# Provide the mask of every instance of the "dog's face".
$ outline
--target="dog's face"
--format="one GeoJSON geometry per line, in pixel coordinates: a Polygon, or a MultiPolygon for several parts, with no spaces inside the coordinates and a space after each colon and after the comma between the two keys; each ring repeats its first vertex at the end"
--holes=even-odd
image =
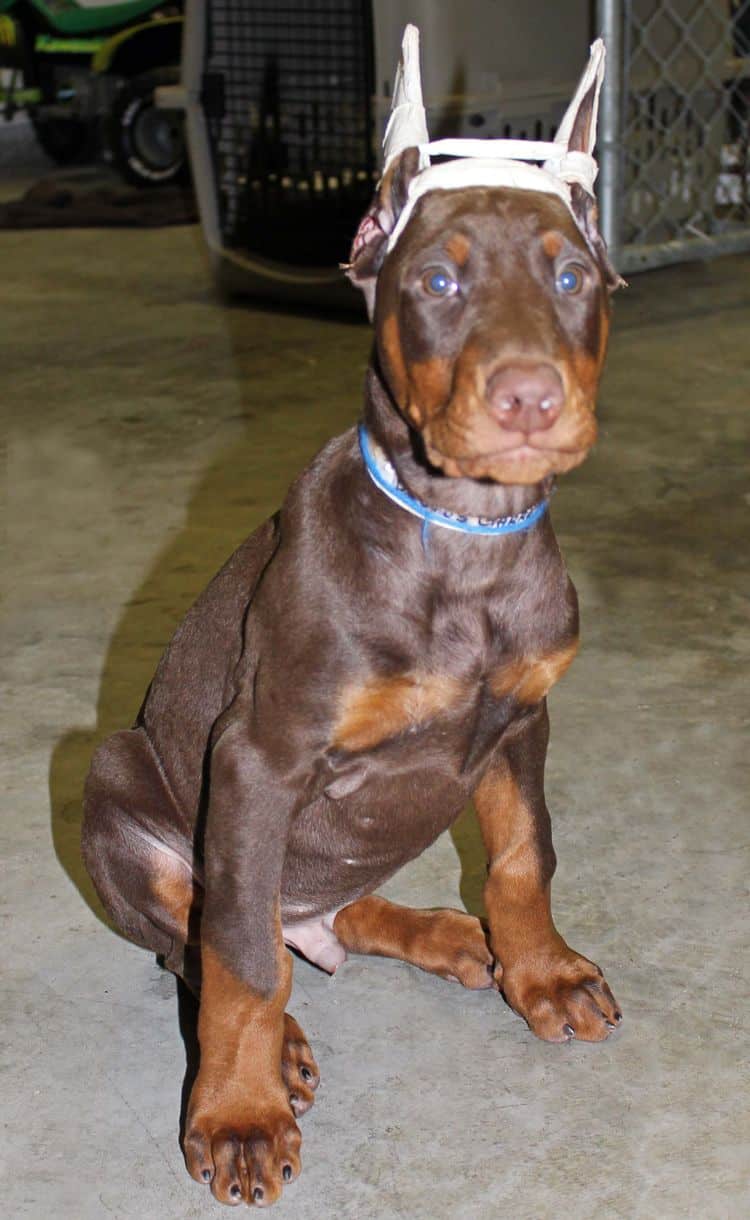
{"type": "MultiPolygon", "coordinates": [[[[409,185],[419,171],[419,149],[410,147],[391,158],[372,205],[355,238],[347,274],[364,292],[371,317],[375,317],[379,366],[397,407],[422,438],[428,460],[447,475],[491,479],[502,483],[529,484],[577,466],[596,439],[595,398],[607,346],[610,292],[622,282],[610,264],[596,223],[596,202],[578,183],[571,186],[572,213],[557,195],[528,190],[474,187],[429,191],[419,198],[391,252],[387,242],[408,199],[409,185]]],[[[598,88],[594,81],[578,103],[567,140],[568,153],[592,151],[598,88]]]]}
{"type": "Polygon", "coordinates": [[[381,371],[401,412],[422,436],[428,461],[448,475],[488,478],[505,483],[528,484],[575,467],[582,461],[596,438],[595,397],[606,350],[608,330],[608,269],[586,240],[565,204],[553,195],[510,189],[470,188],[464,191],[433,191],[420,199],[394,249],[385,256],[378,275],[375,305],[376,339],[381,371]]]}

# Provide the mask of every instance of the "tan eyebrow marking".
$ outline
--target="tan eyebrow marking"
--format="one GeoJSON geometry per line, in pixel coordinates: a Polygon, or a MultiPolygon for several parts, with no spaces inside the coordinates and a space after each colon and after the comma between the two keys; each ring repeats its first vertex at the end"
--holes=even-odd
{"type": "Polygon", "coordinates": [[[456,233],[447,241],[445,247],[446,251],[458,267],[463,267],[468,259],[471,248],[471,242],[464,234],[456,233]]]}
{"type": "Polygon", "coordinates": [[[541,240],[544,251],[550,259],[555,259],[560,253],[563,247],[563,241],[560,235],[553,231],[546,231],[543,235],[541,240]]]}

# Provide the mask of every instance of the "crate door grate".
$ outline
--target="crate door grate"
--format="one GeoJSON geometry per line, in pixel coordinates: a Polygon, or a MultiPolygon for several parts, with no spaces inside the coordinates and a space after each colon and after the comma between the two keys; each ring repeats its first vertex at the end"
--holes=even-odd
{"type": "Polygon", "coordinates": [[[370,3],[363,0],[282,0],[278,3],[225,0],[209,4],[206,79],[211,82],[211,94],[221,99],[207,114],[213,156],[223,241],[227,247],[295,265],[325,266],[345,259],[360,216],[370,203],[376,171],[371,113],[373,54],[370,3]]]}

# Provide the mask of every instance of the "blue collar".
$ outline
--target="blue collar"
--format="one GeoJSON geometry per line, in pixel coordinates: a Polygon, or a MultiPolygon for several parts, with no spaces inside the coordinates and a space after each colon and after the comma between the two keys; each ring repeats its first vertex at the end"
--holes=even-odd
{"type": "Polygon", "coordinates": [[[520,513],[492,519],[456,513],[449,510],[431,508],[409,494],[400,482],[396,470],[384,451],[368,434],[365,426],[360,424],[358,431],[360,449],[368,474],[377,487],[389,498],[410,513],[423,521],[422,540],[424,545],[429,525],[435,524],[454,531],[478,535],[501,535],[526,531],[533,527],[547,511],[549,499],[545,498],[520,513]]]}

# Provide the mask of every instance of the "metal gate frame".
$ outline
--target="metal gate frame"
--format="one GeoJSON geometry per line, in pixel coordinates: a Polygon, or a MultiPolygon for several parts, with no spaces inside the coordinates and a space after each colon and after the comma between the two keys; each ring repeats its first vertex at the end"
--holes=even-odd
{"type": "MultiPolygon", "coordinates": [[[[750,174],[747,150],[750,115],[745,114],[741,139],[744,151],[739,164],[741,198],[737,218],[712,215],[686,216],[674,222],[675,235],[668,240],[632,240],[635,223],[628,209],[639,173],[638,150],[632,147],[633,133],[627,117],[637,99],[630,76],[632,31],[643,33],[633,9],[638,0],[597,0],[597,28],[607,47],[607,71],[601,97],[598,146],[600,169],[598,189],[602,232],[618,270],[630,272],[696,259],[706,259],[729,253],[750,251],[750,174]]],[[[716,47],[705,55],[712,60],[708,74],[699,83],[712,87],[723,108],[715,113],[725,127],[728,148],[730,115],[736,119],[732,106],[730,87],[750,79],[750,46],[741,46],[739,55],[726,57],[726,71],[716,65],[716,47]]],[[[682,0],[658,0],[646,26],[662,18],[688,30],[685,45],[689,57],[697,50],[690,37],[689,22],[705,15],[715,20],[719,17],[717,0],[696,0],[686,8],[682,0]]],[[[666,125],[655,120],[652,138],[658,142],[660,125],[662,142],[656,153],[656,166],[661,152],[663,166],[673,165],[683,196],[691,193],[691,175],[698,177],[678,148],[668,148],[666,125]]],[[[724,146],[714,150],[715,180],[707,185],[716,194],[726,164],[724,146]]],[[[661,184],[650,183],[644,175],[643,188],[657,198],[661,184]]],[[[728,40],[733,30],[730,3],[725,0],[728,40]]],[[[686,85],[682,95],[683,109],[689,107],[693,93],[686,85]]],[[[746,15],[750,0],[740,0],[736,7],[746,15]]],[[[658,53],[650,52],[650,61],[659,67],[658,53]]],[[[703,134],[693,120],[699,143],[703,134]]]]}

